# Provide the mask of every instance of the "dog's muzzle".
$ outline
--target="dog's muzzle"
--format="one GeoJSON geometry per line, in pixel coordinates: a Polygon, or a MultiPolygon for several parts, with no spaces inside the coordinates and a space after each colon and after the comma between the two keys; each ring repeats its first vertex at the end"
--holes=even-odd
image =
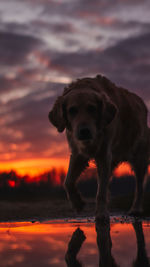
{"type": "Polygon", "coordinates": [[[81,141],[85,141],[93,139],[92,138],[92,134],[90,129],[86,126],[81,126],[83,127],[79,127],[77,133],[77,139],[81,141]]]}

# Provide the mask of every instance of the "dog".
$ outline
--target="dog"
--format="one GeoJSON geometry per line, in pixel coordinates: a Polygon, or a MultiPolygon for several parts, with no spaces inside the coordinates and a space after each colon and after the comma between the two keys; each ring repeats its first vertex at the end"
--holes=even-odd
{"type": "Polygon", "coordinates": [[[105,218],[109,217],[107,205],[107,194],[109,181],[113,171],[119,163],[126,161],[130,163],[135,173],[136,179],[136,188],[134,200],[129,214],[136,215],[141,214],[142,209],[143,184],[145,175],[147,172],[149,156],[149,142],[150,130],[147,124],[147,109],[143,101],[140,97],[126,89],[117,86],[108,79],[100,74],[93,78],[84,78],[76,80],[64,88],[63,94],[58,97],[52,109],[49,113],[49,121],[55,126],[59,132],[63,132],[66,128],[66,134],[71,152],[69,167],[64,185],[69,199],[76,210],[79,211],[84,207],[84,202],[76,187],[76,182],[79,176],[88,165],[89,160],[94,159],[96,164],[98,173],[98,186],[96,200],[96,218],[105,218]]]}

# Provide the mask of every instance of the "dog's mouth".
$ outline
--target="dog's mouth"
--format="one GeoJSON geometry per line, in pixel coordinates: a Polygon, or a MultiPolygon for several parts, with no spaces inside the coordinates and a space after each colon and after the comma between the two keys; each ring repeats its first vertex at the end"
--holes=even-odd
{"type": "Polygon", "coordinates": [[[89,139],[87,140],[78,141],[77,143],[77,146],[80,153],[90,157],[94,157],[95,154],[97,150],[97,145],[95,141],[97,140],[94,139],[89,139]]]}
{"type": "Polygon", "coordinates": [[[81,148],[85,150],[86,149],[91,149],[94,145],[94,140],[92,139],[88,139],[86,140],[81,140],[79,141],[79,145],[81,148]]]}
{"type": "Polygon", "coordinates": [[[85,140],[80,140],[81,143],[85,145],[92,144],[93,143],[93,139],[87,139],[85,140]]]}

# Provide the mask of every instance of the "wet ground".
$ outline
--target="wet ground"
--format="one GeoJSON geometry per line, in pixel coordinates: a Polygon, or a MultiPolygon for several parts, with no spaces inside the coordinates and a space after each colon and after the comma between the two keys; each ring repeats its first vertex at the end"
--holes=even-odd
{"type": "Polygon", "coordinates": [[[111,223],[98,223],[95,225],[93,218],[56,220],[37,222],[10,222],[0,223],[0,266],[5,267],[9,266],[16,267],[34,266],[39,267],[46,267],[50,266],[55,267],[62,267],[67,266],[71,267],[84,266],[88,267],[105,266],[120,266],[124,267],[137,266],[150,266],[150,221],[148,218],[146,221],[123,217],[118,217],[112,216],[110,222],[111,223]]]}

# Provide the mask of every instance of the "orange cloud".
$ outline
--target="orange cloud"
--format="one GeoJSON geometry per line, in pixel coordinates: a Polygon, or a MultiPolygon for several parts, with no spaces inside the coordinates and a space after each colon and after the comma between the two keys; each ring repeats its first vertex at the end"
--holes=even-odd
{"type": "Polygon", "coordinates": [[[23,175],[24,175],[28,174],[32,176],[37,175],[40,173],[47,171],[53,168],[54,167],[58,169],[62,168],[66,171],[68,167],[68,159],[62,158],[55,158],[51,159],[45,158],[39,158],[37,159],[31,159],[19,160],[8,162],[0,162],[0,172],[5,171],[15,170],[18,174],[23,175]]]}

